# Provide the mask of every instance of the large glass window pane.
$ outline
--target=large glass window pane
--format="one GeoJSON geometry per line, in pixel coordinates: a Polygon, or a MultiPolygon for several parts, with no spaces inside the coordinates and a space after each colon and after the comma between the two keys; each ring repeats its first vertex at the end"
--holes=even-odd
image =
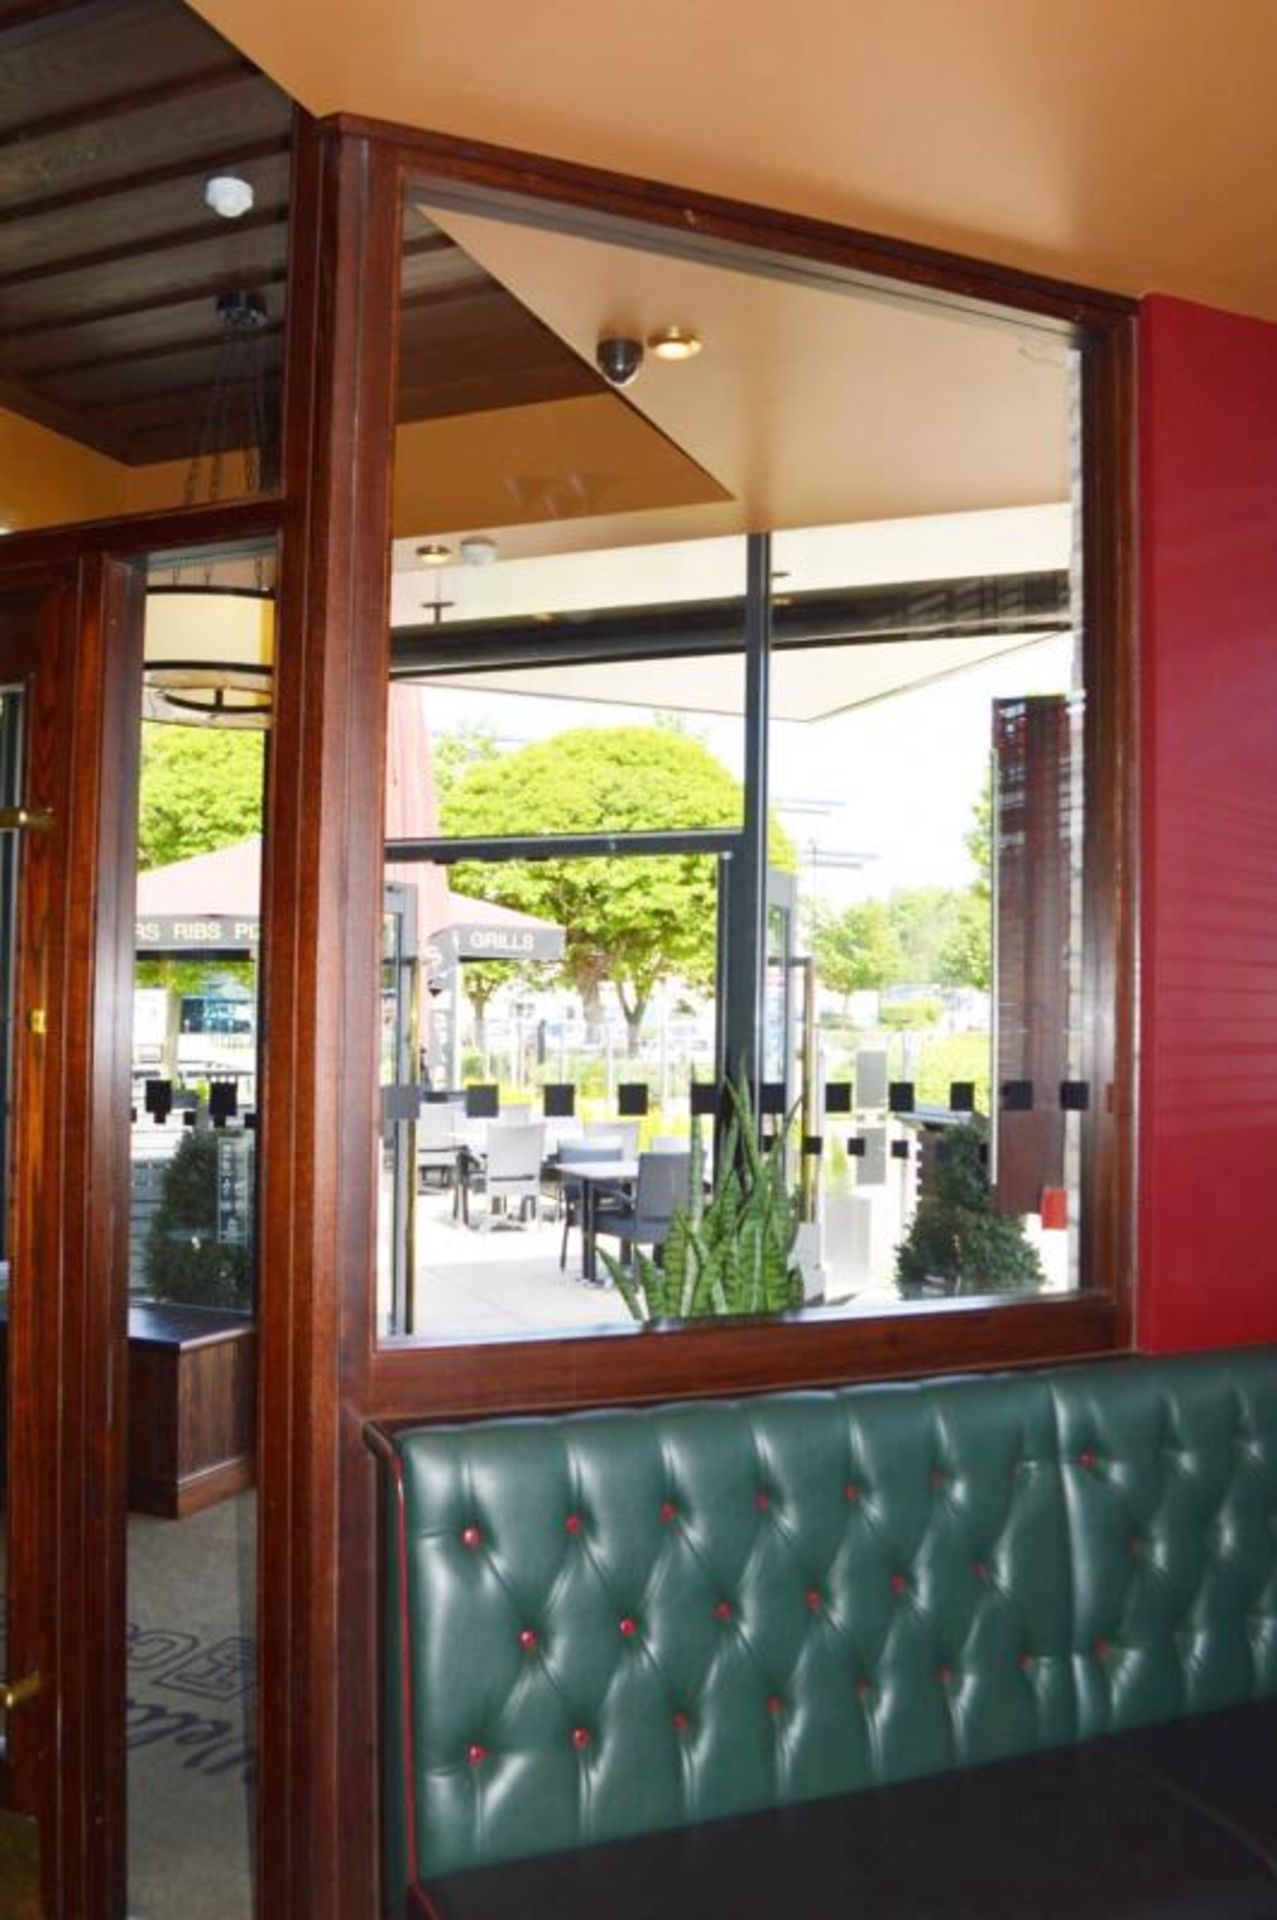
{"type": "MultiPolygon", "coordinates": [[[[637,235],[488,216],[459,194],[408,191],[404,211],[404,301],[396,450],[389,832],[434,900],[416,927],[439,991],[418,1001],[419,1057],[444,1096],[476,1080],[518,1106],[527,1027],[554,1029],[553,995],[569,984],[588,1013],[587,931],[603,878],[626,850],[605,847],[593,894],[553,898],[523,861],[556,835],[742,830],[747,766],[757,766],[768,840],[765,875],[737,836],[719,873],[715,1019],[759,1065],[758,1124],[800,1221],[791,1256],[807,1304],[859,1312],[975,1294],[1015,1296],[1088,1284],[1081,1252],[1100,1064],[1086,992],[1088,709],[1081,616],[1076,349],[1061,334],[866,285],[837,287],[711,263],[693,240],[657,255],[637,235]],[[438,964],[448,889],[561,926],[565,955],[516,981],[475,951],[449,976],[438,964]],[[771,530],[770,669],[754,735],[745,708],[745,536],[771,530]],[[666,743],[711,755],[731,785],[666,773],[666,743]],[[746,956],[758,905],[767,925],[761,1003],[755,1010],[746,956]],[[423,747],[402,754],[394,700],[419,698],[423,747]]],[[[400,1309],[430,1241],[401,1187],[396,1205],[416,1236],[389,1279],[402,1227],[383,1214],[383,1328],[408,1330],[400,1309]]],[[[620,1040],[646,1045],[642,1011],[628,1027],[626,976],[614,953],[606,967],[620,1040]]],[[[426,1289],[415,1296],[412,1332],[463,1332],[426,1289]]],[[[491,1316],[472,1314],[472,1337],[509,1330],[518,1318],[494,1292],[491,1316]]],[[[678,964],[668,962],[660,984],[681,991],[678,964]]],[[[623,885],[639,890],[648,846],[623,885]]],[[[567,845],[568,864],[601,850],[567,845]]]]}

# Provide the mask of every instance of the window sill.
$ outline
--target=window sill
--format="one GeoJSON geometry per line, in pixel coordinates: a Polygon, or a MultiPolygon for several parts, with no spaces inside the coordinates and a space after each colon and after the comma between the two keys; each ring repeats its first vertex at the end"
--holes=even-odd
{"type": "Polygon", "coordinates": [[[1015,1300],[988,1297],[902,1304],[887,1314],[829,1308],[772,1319],[674,1326],[571,1331],[482,1342],[398,1340],[379,1346],[372,1355],[368,1415],[375,1418],[443,1418],[833,1384],[852,1380],[1029,1365],[1110,1353],[1121,1343],[1118,1311],[1106,1295],[1075,1293],[1015,1300]]]}

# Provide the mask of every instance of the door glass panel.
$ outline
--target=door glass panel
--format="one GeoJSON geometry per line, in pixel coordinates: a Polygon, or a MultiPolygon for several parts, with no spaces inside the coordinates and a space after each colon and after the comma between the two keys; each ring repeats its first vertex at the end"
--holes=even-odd
{"type": "MultiPolygon", "coordinates": [[[[17,898],[21,837],[17,832],[0,830],[0,1308],[6,1335],[0,1367],[0,1528],[0,1671],[7,1674],[8,1449],[7,1333],[12,1181],[10,1125],[12,1106],[17,898]]],[[[0,809],[19,805],[22,794],[22,726],[24,701],[20,688],[0,686],[0,809]]]]}
{"type": "MultiPolygon", "coordinates": [[[[273,550],[183,556],[186,578],[205,585],[206,617],[224,626],[224,639],[209,651],[204,618],[187,634],[187,610],[161,592],[167,659],[186,640],[219,663],[220,684],[191,671],[180,687],[148,670],[144,695],[133,1039],[132,1185],[129,1290],[128,1609],[129,1907],[142,1920],[248,1920],[253,1911],[253,1834],[256,1760],[255,1457],[257,1111],[259,1078],[258,965],[264,791],[270,706],[273,550]],[[246,670],[240,646],[249,627],[253,636],[246,670]]],[[[173,557],[152,565],[151,588],[172,579],[173,557]]]]}

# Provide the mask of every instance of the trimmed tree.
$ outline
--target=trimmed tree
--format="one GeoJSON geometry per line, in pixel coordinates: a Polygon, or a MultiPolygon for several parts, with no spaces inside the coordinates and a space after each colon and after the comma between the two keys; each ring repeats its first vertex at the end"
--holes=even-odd
{"type": "Polygon", "coordinates": [[[150,1295],[154,1300],[208,1307],[246,1310],[251,1304],[249,1250],[243,1242],[228,1243],[217,1239],[218,1134],[192,1130],[184,1133],[163,1172],[159,1200],[148,1227],[145,1249],[145,1274],[150,1295]]]}
{"type": "Polygon", "coordinates": [[[988,1122],[976,1115],[970,1123],[950,1129],[936,1142],[928,1188],[919,1201],[907,1235],[896,1250],[896,1283],[903,1296],[912,1297],[939,1284],[950,1295],[1012,1292],[1041,1287],[1044,1277],[1038,1255],[1026,1237],[1021,1219],[996,1211],[987,1173],[988,1122]]]}
{"type": "MultiPolygon", "coordinates": [[[[702,990],[713,986],[717,927],[716,862],[710,856],[684,855],[464,863],[455,870],[456,890],[558,922],[566,931],[561,976],[581,996],[588,1017],[597,1021],[602,986],[612,984],[625,1017],[630,1055],[636,1054],[644,1016],[657,983],[673,975],[702,990]]],[[[659,727],[575,728],[507,755],[474,762],[441,801],[443,831],[456,835],[505,836],[536,831],[550,833],[673,831],[738,824],[742,816],[742,788],[704,744],[691,735],[659,727]]],[[[775,823],[769,829],[772,860],[792,868],[793,848],[775,823]]]]}

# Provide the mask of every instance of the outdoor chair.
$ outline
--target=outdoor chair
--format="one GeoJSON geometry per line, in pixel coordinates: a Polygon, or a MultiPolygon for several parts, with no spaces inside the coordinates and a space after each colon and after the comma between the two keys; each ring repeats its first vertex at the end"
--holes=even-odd
{"type": "Polygon", "coordinates": [[[430,1183],[430,1175],[439,1176],[436,1184],[445,1189],[452,1185],[456,1174],[457,1155],[456,1132],[460,1112],[454,1105],[431,1100],[423,1106],[417,1121],[417,1163],[419,1188],[424,1191],[430,1183]]]}
{"type": "Polygon", "coordinates": [[[620,1241],[620,1256],[623,1263],[631,1259],[634,1246],[651,1246],[658,1250],[664,1245],[675,1209],[688,1207],[690,1197],[691,1163],[690,1151],[644,1153],[640,1155],[638,1176],[631,1202],[599,1211],[595,1220],[595,1234],[605,1234],[620,1241]]]}
{"type": "Polygon", "coordinates": [[[585,1121],[583,1127],[583,1137],[589,1143],[608,1141],[616,1143],[622,1158],[633,1159],[637,1157],[639,1148],[639,1121],[615,1119],[607,1120],[585,1121]]]}
{"type": "Polygon", "coordinates": [[[483,1160],[469,1163],[461,1188],[463,1222],[469,1226],[469,1193],[481,1192],[489,1208],[483,1224],[490,1227],[516,1201],[521,1218],[538,1211],[545,1131],[544,1122],[520,1126],[497,1122],[489,1126],[483,1160]]]}
{"type": "MultiPolygon", "coordinates": [[[[580,1226],[583,1203],[582,1182],[571,1179],[571,1166],[622,1160],[621,1143],[602,1141],[578,1141],[566,1143],[560,1150],[558,1196],[563,1218],[563,1232],[559,1268],[565,1271],[571,1228],[580,1226]]],[[[609,1189],[596,1196],[596,1207],[600,1213],[623,1202],[622,1189],[609,1189]]]]}

